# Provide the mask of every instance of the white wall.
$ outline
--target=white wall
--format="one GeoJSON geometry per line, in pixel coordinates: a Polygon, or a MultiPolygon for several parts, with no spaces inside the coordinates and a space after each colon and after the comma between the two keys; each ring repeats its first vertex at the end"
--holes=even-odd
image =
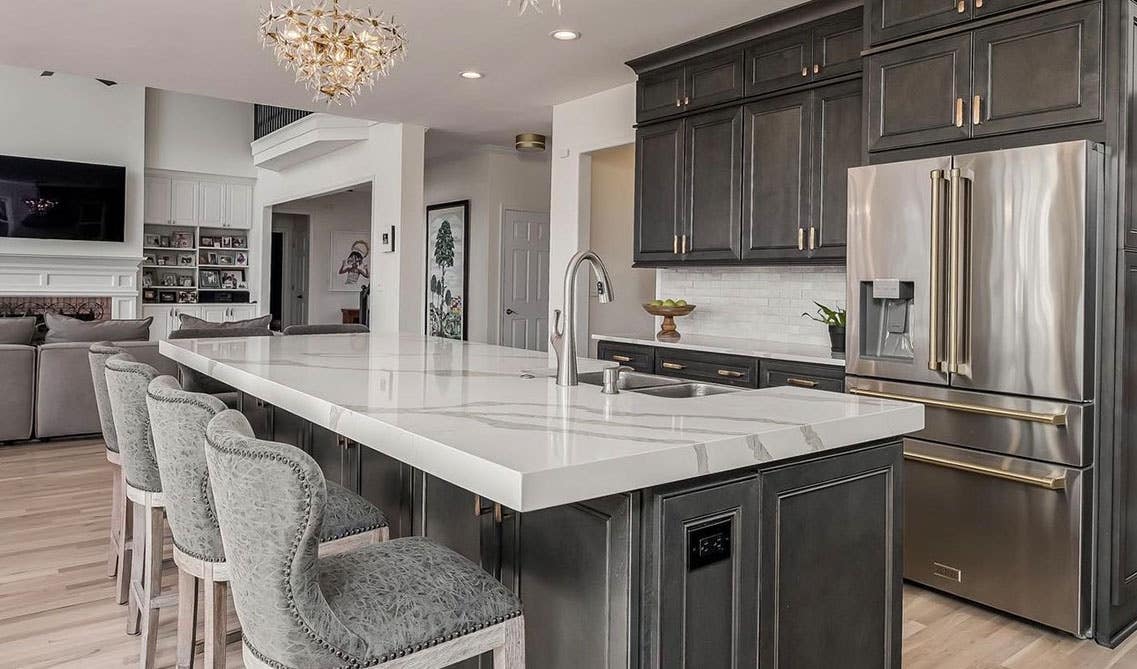
{"type": "Polygon", "coordinates": [[[125,241],[121,243],[0,238],[0,254],[18,254],[117,257],[141,258],[143,197],[145,91],[142,87],[120,84],[109,88],[91,78],[58,73],[51,77],[42,77],[34,70],[0,66],[0,86],[4,102],[0,107],[0,154],[126,166],[125,241]]]}
{"type": "MultiPolygon", "coordinates": [[[[284,204],[273,208],[274,213],[302,214],[309,218],[309,280],[306,295],[308,303],[308,323],[340,323],[342,318],[341,309],[359,307],[359,293],[355,291],[329,291],[332,260],[330,254],[332,231],[346,231],[360,234],[362,239],[370,239],[371,193],[367,191],[346,192],[284,204]]],[[[373,264],[377,257],[381,258],[382,254],[372,257],[373,264]]]]}
{"type": "MultiPolygon", "coordinates": [[[[554,106],[552,138],[550,260],[550,324],[553,309],[560,308],[563,302],[563,272],[573,253],[589,246],[591,182],[591,163],[588,152],[634,143],[635,103],[635,84],[626,85],[554,106]]],[[[578,342],[584,341],[588,331],[587,295],[583,277],[577,291],[581,301],[576,305],[581,317],[576,325],[578,342]]]]}
{"type": "Polygon", "coordinates": [[[252,159],[250,144],[253,139],[253,104],[155,89],[146,89],[145,142],[145,164],[147,168],[255,178],[257,174],[252,159]]]}
{"type": "MultiPolygon", "coordinates": [[[[656,286],[656,269],[633,269],[635,146],[630,144],[591,153],[591,180],[589,245],[604,261],[613,284],[615,299],[602,305],[595,294],[594,283],[590,283],[588,323],[590,333],[608,334],[651,335],[656,329],[653,317],[643,310],[641,305],[655,298],[656,286]]],[[[589,350],[595,354],[596,342],[589,341],[589,350]]]]}
{"type": "Polygon", "coordinates": [[[528,155],[496,148],[485,147],[437,156],[430,160],[424,169],[424,193],[425,205],[470,199],[469,239],[468,336],[471,341],[499,343],[501,305],[500,282],[500,254],[502,217],[505,209],[544,211],[548,209],[550,193],[550,164],[546,154],[528,155]]]}
{"type": "Polygon", "coordinates": [[[377,250],[372,262],[371,325],[373,330],[389,332],[422,332],[424,320],[423,274],[425,267],[425,224],[423,220],[423,177],[424,127],[405,124],[375,124],[370,127],[368,139],[289,167],[279,172],[259,169],[254,201],[254,235],[261,251],[260,294],[261,313],[268,313],[269,251],[263,240],[269,239],[272,205],[339,190],[371,181],[372,248],[377,250]],[[379,230],[396,227],[396,252],[391,254],[377,253],[380,247],[379,230]]]}

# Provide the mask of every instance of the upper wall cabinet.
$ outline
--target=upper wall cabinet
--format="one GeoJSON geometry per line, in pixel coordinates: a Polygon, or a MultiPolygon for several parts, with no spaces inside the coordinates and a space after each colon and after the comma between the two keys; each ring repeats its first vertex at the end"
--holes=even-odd
{"type": "Polygon", "coordinates": [[[980,18],[1042,2],[1047,0],[868,0],[865,5],[864,16],[870,46],[877,45],[965,23],[973,19],[980,18]]]}
{"type": "Polygon", "coordinates": [[[741,51],[732,51],[725,53],[716,53],[693,60],[683,65],[667,68],[640,77],[637,88],[637,120],[641,122],[698,109],[740,98],[743,92],[743,64],[741,51]]]}
{"type": "Polygon", "coordinates": [[[913,146],[1099,120],[1102,114],[1102,6],[1100,2],[1060,9],[872,55],[868,58],[869,150],[874,151],[913,146]]]}
{"type": "Polygon", "coordinates": [[[851,10],[819,21],[809,26],[798,28],[760,39],[746,48],[746,96],[752,96],[806,84],[815,81],[859,72],[861,68],[862,10],[851,10]]]}
{"type": "Polygon", "coordinates": [[[156,170],[147,172],[144,181],[144,223],[154,225],[174,225],[186,227],[202,226],[207,227],[248,229],[252,226],[253,186],[251,180],[208,175],[199,176],[191,174],[156,170]]]}

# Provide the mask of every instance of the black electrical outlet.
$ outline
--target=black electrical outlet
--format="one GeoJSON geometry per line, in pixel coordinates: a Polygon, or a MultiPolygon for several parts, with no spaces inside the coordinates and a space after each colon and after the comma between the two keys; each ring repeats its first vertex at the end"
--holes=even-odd
{"type": "Polygon", "coordinates": [[[730,558],[732,526],[730,518],[696,528],[688,531],[688,572],[730,558]]]}

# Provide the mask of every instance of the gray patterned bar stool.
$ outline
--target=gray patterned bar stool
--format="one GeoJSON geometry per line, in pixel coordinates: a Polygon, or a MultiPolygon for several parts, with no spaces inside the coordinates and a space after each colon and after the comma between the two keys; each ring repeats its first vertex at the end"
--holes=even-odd
{"type": "Polygon", "coordinates": [[[369,333],[370,331],[367,326],[359,324],[333,324],[300,324],[287,326],[283,331],[283,335],[308,335],[331,334],[350,334],[369,333]]]}
{"type": "Polygon", "coordinates": [[[151,366],[137,361],[127,353],[119,353],[106,360],[106,380],[115,429],[122,456],[127,498],[133,505],[133,545],[127,627],[127,634],[141,634],[140,667],[154,667],[159,609],[177,604],[176,593],[161,593],[161,576],[164,535],[163,521],[165,501],[154,451],[146,400],[147,385],[160,374],[151,366]]]}
{"type": "MultiPolygon", "coordinates": [[[[179,569],[178,651],[177,666],[184,669],[192,666],[196,631],[197,581],[203,582],[204,601],[205,666],[210,669],[225,666],[226,613],[226,583],[230,577],[216,516],[206,463],[205,444],[206,428],[212,418],[226,410],[226,404],[212,395],[185,391],[173,377],[161,376],[150,382],[147,397],[155,450],[166,504],[166,511],[173,537],[173,558],[179,569]]],[[[328,509],[319,536],[319,554],[328,556],[384,541],[388,538],[388,522],[382,511],[359,496],[338,485],[328,484],[328,509]]]]}
{"type": "Polygon", "coordinates": [[[131,503],[125,495],[125,476],[106,383],[105,364],[107,359],[125,351],[109,342],[99,342],[90,346],[88,355],[101,429],[105,445],[106,458],[114,468],[112,490],[111,523],[109,537],[108,577],[117,577],[116,595],[118,604],[126,604],[129,596],[131,549],[131,503]]]}
{"type": "Polygon", "coordinates": [[[215,417],[207,427],[206,457],[237,610],[243,628],[245,665],[254,669],[317,669],[379,667],[386,669],[438,669],[492,650],[495,669],[524,669],[524,625],[519,599],[471,561],[422,537],[395,539],[341,555],[320,556],[317,541],[328,505],[325,480],[316,462],[296,447],[254,439],[247,421],[239,412],[228,410],[215,417]]]}

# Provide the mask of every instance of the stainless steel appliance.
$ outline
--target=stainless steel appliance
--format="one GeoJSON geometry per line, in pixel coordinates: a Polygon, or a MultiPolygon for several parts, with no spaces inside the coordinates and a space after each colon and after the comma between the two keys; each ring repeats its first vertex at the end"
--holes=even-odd
{"type": "Polygon", "coordinates": [[[1101,173],[1105,162],[1099,146],[1085,142],[1068,143],[855,168],[849,171],[847,391],[855,394],[920,402],[926,406],[926,428],[905,442],[904,574],[908,579],[1085,637],[1090,631],[1094,404],[1093,351],[1101,173]]]}

